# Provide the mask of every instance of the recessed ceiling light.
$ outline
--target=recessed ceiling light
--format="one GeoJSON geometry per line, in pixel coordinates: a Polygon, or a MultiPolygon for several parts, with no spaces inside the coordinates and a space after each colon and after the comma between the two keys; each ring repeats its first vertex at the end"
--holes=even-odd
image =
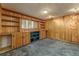
{"type": "Polygon", "coordinates": [[[50,15],[46,17],[48,19],[56,17],[55,16],[50,15]]]}
{"type": "Polygon", "coordinates": [[[76,12],[76,10],[75,9],[71,9],[68,11],[72,12],[76,12]]]}
{"type": "Polygon", "coordinates": [[[51,12],[51,9],[49,8],[43,8],[40,10],[41,14],[47,14],[51,12]]]}
{"type": "Polygon", "coordinates": [[[49,12],[46,10],[42,12],[45,14],[47,14],[49,12]]]}
{"type": "Polygon", "coordinates": [[[79,12],[79,8],[73,8],[68,11],[70,12],[76,12],[74,13],[79,12]]]}

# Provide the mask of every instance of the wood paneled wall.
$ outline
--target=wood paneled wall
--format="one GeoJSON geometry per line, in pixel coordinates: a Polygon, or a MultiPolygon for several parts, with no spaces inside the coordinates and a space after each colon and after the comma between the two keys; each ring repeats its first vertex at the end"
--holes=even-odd
{"type": "Polygon", "coordinates": [[[66,41],[72,42],[76,42],[79,43],[79,14],[71,14],[73,15],[69,15],[56,18],[49,20],[46,21],[46,26],[47,34],[48,38],[61,40],[66,41]]]}

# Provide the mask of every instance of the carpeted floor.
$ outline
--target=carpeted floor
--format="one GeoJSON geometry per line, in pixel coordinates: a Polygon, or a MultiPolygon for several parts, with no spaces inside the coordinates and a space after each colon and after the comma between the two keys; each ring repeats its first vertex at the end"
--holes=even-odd
{"type": "Polygon", "coordinates": [[[16,49],[5,53],[1,54],[1,56],[79,56],[79,45],[66,43],[61,41],[56,40],[44,39],[45,40],[41,40],[34,42],[31,44],[27,46],[25,46],[21,48],[16,49]]]}

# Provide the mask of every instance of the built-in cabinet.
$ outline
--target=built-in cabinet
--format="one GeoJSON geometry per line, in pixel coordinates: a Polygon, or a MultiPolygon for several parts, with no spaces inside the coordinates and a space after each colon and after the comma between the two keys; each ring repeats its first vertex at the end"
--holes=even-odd
{"type": "Polygon", "coordinates": [[[12,37],[11,41],[12,39],[12,44],[11,45],[13,49],[16,48],[21,47],[25,45],[27,45],[33,41],[37,41],[37,40],[46,38],[46,31],[44,30],[40,30],[42,31],[38,31],[30,32],[32,31],[28,32],[22,32],[12,33],[12,37]]]}
{"type": "Polygon", "coordinates": [[[12,48],[16,48],[21,47],[30,43],[30,37],[29,32],[16,32],[18,33],[13,33],[12,36],[12,48]]]}

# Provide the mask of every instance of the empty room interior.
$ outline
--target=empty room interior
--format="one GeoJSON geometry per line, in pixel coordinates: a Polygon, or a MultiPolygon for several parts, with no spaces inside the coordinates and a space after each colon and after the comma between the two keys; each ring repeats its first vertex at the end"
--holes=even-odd
{"type": "Polygon", "coordinates": [[[0,6],[0,56],[79,56],[79,3],[1,3],[0,6]]]}

